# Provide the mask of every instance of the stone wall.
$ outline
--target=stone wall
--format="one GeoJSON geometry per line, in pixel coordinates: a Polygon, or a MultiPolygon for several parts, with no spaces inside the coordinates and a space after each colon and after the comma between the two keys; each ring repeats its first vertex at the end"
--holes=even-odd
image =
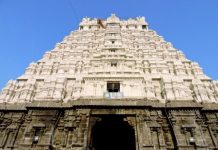
{"type": "Polygon", "coordinates": [[[31,149],[40,150],[50,149],[61,150],[84,150],[91,149],[90,145],[92,129],[98,119],[105,115],[123,115],[125,121],[132,126],[135,132],[136,144],[136,150],[171,149],[187,150],[188,149],[196,149],[205,150],[218,148],[218,127],[217,123],[218,119],[218,114],[216,106],[200,106],[198,105],[190,107],[181,102],[176,104],[169,103],[163,106],[154,103],[153,104],[141,105],[123,105],[116,103],[113,105],[102,105],[91,103],[87,104],[79,103],[73,105],[69,104],[64,106],[59,103],[55,106],[43,104],[42,107],[38,104],[27,105],[21,109],[13,110],[12,107],[2,107],[0,113],[0,149],[5,150],[27,150],[31,149]]]}

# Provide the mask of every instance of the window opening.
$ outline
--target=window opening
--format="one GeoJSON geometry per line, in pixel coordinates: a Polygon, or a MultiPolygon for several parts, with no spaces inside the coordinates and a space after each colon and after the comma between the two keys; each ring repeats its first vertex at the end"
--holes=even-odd
{"type": "Polygon", "coordinates": [[[118,82],[108,82],[107,85],[107,91],[110,92],[120,92],[120,83],[118,82]]]}
{"type": "Polygon", "coordinates": [[[142,29],[147,29],[147,26],[146,25],[142,25],[142,29]]]}
{"type": "Polygon", "coordinates": [[[113,49],[109,51],[114,52],[115,52],[115,49],[113,49]]]}
{"type": "Polygon", "coordinates": [[[117,67],[117,62],[111,62],[111,67],[117,67]]]}

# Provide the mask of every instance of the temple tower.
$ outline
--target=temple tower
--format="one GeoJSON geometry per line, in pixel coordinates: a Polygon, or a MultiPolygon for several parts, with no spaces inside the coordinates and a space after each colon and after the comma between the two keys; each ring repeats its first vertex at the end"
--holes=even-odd
{"type": "Polygon", "coordinates": [[[214,81],[204,74],[198,63],[190,61],[182,52],[173,47],[171,43],[167,42],[154,31],[150,29],[144,17],[138,17],[133,19],[123,20],[113,14],[106,19],[83,18],[78,29],[72,32],[67,36],[51,50],[45,53],[41,60],[31,63],[22,76],[18,77],[16,81],[9,81],[0,94],[0,150],[49,150],[154,150],[164,150],[177,149],[181,150],[194,149],[206,150],[213,149],[218,149],[218,81],[214,81]]]}

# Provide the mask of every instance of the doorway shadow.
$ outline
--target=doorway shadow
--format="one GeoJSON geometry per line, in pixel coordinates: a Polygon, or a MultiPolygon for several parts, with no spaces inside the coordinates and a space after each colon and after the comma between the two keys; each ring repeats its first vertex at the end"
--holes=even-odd
{"type": "Polygon", "coordinates": [[[91,135],[92,141],[92,150],[136,150],[135,139],[135,133],[133,127],[128,124],[128,122],[124,121],[124,116],[114,115],[107,115],[101,117],[101,121],[97,122],[96,123],[92,129],[92,137],[91,135]]]}

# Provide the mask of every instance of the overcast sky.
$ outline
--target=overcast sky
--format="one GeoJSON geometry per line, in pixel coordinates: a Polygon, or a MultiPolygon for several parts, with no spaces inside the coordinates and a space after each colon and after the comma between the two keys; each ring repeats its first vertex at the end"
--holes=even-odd
{"type": "Polygon", "coordinates": [[[176,48],[184,52],[188,59],[198,62],[208,76],[215,80],[218,78],[218,0],[134,0],[0,0],[0,73],[0,89],[4,87],[8,80],[15,79],[24,73],[25,68],[33,61],[36,61],[40,59],[47,50],[52,50],[55,44],[60,41],[73,30],[77,29],[78,25],[82,18],[86,16],[100,18],[107,18],[112,13],[116,13],[121,19],[133,18],[140,16],[144,16],[149,24],[151,29],[156,30],[158,34],[164,37],[166,41],[171,42],[174,46],[176,48]]]}

